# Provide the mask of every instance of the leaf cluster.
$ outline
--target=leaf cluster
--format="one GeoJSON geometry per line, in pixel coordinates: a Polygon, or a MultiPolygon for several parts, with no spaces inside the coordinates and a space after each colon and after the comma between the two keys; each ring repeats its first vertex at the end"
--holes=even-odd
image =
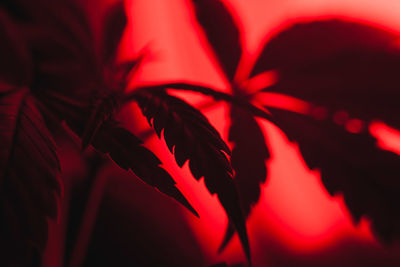
{"type": "Polygon", "coordinates": [[[378,237],[387,242],[398,242],[400,238],[400,215],[397,208],[400,194],[398,155],[379,149],[365,125],[375,119],[384,121],[394,127],[400,127],[398,117],[397,65],[400,58],[399,49],[393,45],[398,37],[391,33],[371,26],[336,20],[296,24],[273,37],[264,47],[248,77],[239,76],[238,63],[244,60],[242,42],[236,19],[221,0],[192,0],[193,10],[199,24],[202,28],[215,58],[229,83],[231,93],[227,94],[214,88],[183,82],[168,82],[136,88],[130,93],[126,93],[130,75],[139,65],[143,56],[129,62],[117,63],[114,58],[127,21],[122,2],[118,2],[103,16],[100,43],[96,43],[84,13],[70,1],[34,0],[3,1],[0,5],[0,36],[3,41],[0,45],[0,135],[2,144],[0,150],[0,214],[1,256],[7,264],[38,264],[47,240],[47,217],[57,219],[58,209],[57,203],[62,194],[61,170],[58,158],[54,130],[65,124],[81,140],[82,150],[91,145],[97,152],[107,155],[122,169],[129,170],[146,183],[179,202],[197,217],[197,212],[176,186],[173,177],[163,168],[160,160],[137,136],[120,125],[115,116],[121,107],[132,101],[136,102],[159,138],[163,138],[169,150],[181,168],[186,162],[195,180],[203,179],[210,194],[216,194],[229,219],[225,236],[219,250],[224,250],[236,230],[250,266],[251,255],[245,222],[260,197],[260,185],[267,180],[267,162],[270,157],[268,141],[258,120],[263,119],[273,123],[285,132],[291,141],[297,142],[306,162],[311,169],[319,168],[325,188],[332,194],[341,193],[356,222],[363,216],[368,216],[378,237]],[[230,103],[230,123],[228,140],[232,143],[232,151],[217,131],[199,110],[183,100],[170,94],[167,89],[195,91],[212,97],[214,102],[223,100],[230,103]],[[308,103],[306,112],[295,112],[275,107],[258,108],[255,104],[258,96],[266,92],[274,92],[302,99],[308,103]],[[272,85],[267,85],[251,95],[246,86],[253,78],[271,72],[277,73],[277,81],[272,85]],[[344,118],[340,123],[335,120],[338,111],[357,119],[344,118]],[[357,122],[359,127],[349,132],[344,126],[357,122]],[[316,111],[323,110],[323,116],[314,116],[316,111]]]}

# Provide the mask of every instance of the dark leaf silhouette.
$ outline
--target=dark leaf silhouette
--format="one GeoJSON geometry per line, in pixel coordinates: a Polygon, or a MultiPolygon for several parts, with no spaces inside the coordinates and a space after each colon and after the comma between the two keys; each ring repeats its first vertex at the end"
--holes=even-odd
{"type": "MultiPolygon", "coordinates": [[[[13,0],[11,3],[4,5],[12,8],[10,12],[16,20],[20,22],[22,27],[30,23],[34,23],[34,26],[39,26],[52,32],[54,38],[65,38],[66,42],[65,45],[74,43],[79,45],[82,48],[89,49],[92,45],[92,36],[90,28],[85,16],[79,6],[74,1],[54,0],[39,0],[34,2],[27,0],[13,0]],[[17,10],[24,15],[19,17],[13,10],[17,10]]],[[[45,41],[50,42],[50,39],[45,41]]]]}
{"type": "MultiPolygon", "coordinates": [[[[235,172],[234,181],[239,192],[240,199],[245,217],[250,214],[252,206],[258,202],[261,193],[260,184],[265,182],[267,174],[266,161],[270,156],[268,148],[265,143],[264,136],[260,127],[254,117],[248,111],[232,106],[230,115],[231,117],[231,124],[229,132],[229,139],[234,145],[231,158],[232,166],[235,172]]],[[[220,247],[220,251],[224,249],[234,234],[234,228],[229,223],[223,242],[220,247]]]]}
{"type": "Polygon", "coordinates": [[[2,40],[0,44],[0,56],[1,60],[0,67],[0,83],[3,83],[0,93],[7,89],[5,84],[23,85],[27,85],[30,83],[32,74],[30,58],[27,50],[22,41],[22,37],[17,27],[8,15],[0,8],[0,39],[2,40]]]}
{"type": "Polygon", "coordinates": [[[93,138],[99,129],[100,129],[101,125],[111,119],[118,109],[120,104],[120,98],[121,100],[120,94],[117,92],[110,95],[100,99],[95,103],[92,109],[92,114],[87,122],[85,130],[82,137],[82,149],[86,148],[88,145],[92,143],[93,138]]]}
{"type": "MultiPolygon", "coordinates": [[[[245,217],[249,215],[251,206],[257,202],[260,194],[260,183],[264,182],[266,178],[266,170],[265,161],[268,156],[268,149],[265,144],[262,132],[253,117],[245,111],[243,111],[238,108],[232,108],[231,114],[232,124],[230,130],[230,141],[235,142],[235,148],[232,155],[232,165],[235,171],[235,183],[239,191],[241,202],[245,217]]],[[[242,51],[240,40],[240,34],[234,19],[221,1],[193,1],[195,6],[196,16],[198,21],[205,31],[209,42],[214,49],[227,77],[231,82],[231,86],[235,96],[243,97],[242,94],[245,90],[240,87],[240,82],[234,81],[234,77],[241,57],[242,51]]],[[[234,234],[234,227],[229,222],[224,239],[219,249],[220,252],[224,249],[234,234]]]]}
{"type": "Polygon", "coordinates": [[[115,114],[124,103],[125,96],[123,91],[125,90],[129,75],[131,73],[139,66],[145,54],[141,54],[137,60],[132,60],[115,65],[111,65],[111,68],[106,68],[105,73],[109,74],[108,84],[110,84],[110,88],[104,92],[99,92],[104,95],[99,97],[92,103],[91,114],[86,124],[82,137],[82,149],[86,148],[91,143],[94,136],[103,123],[112,119],[115,114]]]}
{"type": "Polygon", "coordinates": [[[2,93],[0,100],[0,132],[2,143],[0,152],[0,176],[1,203],[0,210],[0,229],[1,233],[0,252],[2,263],[8,266],[21,266],[37,259],[44,249],[47,241],[47,216],[56,220],[58,212],[58,198],[62,190],[59,178],[60,168],[56,151],[52,138],[45,125],[42,116],[36,107],[35,100],[29,93],[28,89],[15,89],[6,93],[2,93]]]}
{"type": "Polygon", "coordinates": [[[323,183],[330,194],[342,193],[345,201],[356,222],[364,215],[371,219],[373,229],[381,239],[387,242],[400,241],[400,214],[398,209],[400,184],[399,179],[400,171],[399,167],[400,157],[392,152],[381,150],[376,147],[376,140],[366,131],[355,133],[348,132],[342,127],[329,120],[315,120],[313,117],[279,109],[271,109],[272,113],[275,117],[278,125],[287,135],[290,140],[297,142],[307,164],[312,169],[316,168],[320,170],[323,183]]]}
{"type": "Polygon", "coordinates": [[[230,220],[237,230],[247,257],[250,261],[250,254],[246,228],[241,210],[237,191],[232,178],[233,172],[229,161],[224,153],[230,154],[230,150],[217,132],[200,112],[179,98],[169,95],[164,90],[148,93],[143,93],[137,96],[137,100],[140,107],[160,138],[163,130],[164,139],[171,153],[173,152],[177,163],[181,168],[187,160],[189,163],[189,167],[193,175],[197,180],[204,176],[204,181],[207,188],[211,194],[217,194],[219,200],[226,212],[230,220]]]}
{"type": "Polygon", "coordinates": [[[125,170],[131,169],[137,177],[151,186],[156,188],[161,192],[175,199],[188,209],[195,215],[198,216],[197,212],[193,208],[175,185],[173,178],[160,166],[161,162],[151,151],[144,147],[141,140],[124,128],[115,125],[111,122],[104,123],[93,138],[93,146],[104,153],[109,154],[112,160],[125,170]]]}
{"type": "MultiPolygon", "coordinates": [[[[118,95],[125,84],[125,78],[126,66],[114,70],[113,65],[103,65],[101,60],[96,55],[96,45],[93,40],[88,22],[80,9],[73,2],[41,0],[34,3],[24,0],[18,0],[22,7],[29,11],[27,18],[20,23],[20,27],[24,30],[24,35],[33,58],[35,69],[32,91],[41,101],[44,105],[44,116],[52,115],[61,121],[65,121],[78,136],[83,136],[84,147],[88,144],[102,122],[112,114],[114,108],[108,108],[113,101],[107,101],[113,98],[115,90],[118,95]],[[108,100],[103,103],[102,99],[108,100]]],[[[104,44],[111,56],[115,55],[111,43],[104,44]]],[[[108,27],[104,35],[114,34],[108,27]]],[[[117,40],[112,40],[106,39],[110,42],[117,42],[117,40]]],[[[112,19],[110,13],[108,19],[112,19]]],[[[119,34],[113,38],[119,38],[119,34]]]]}
{"type": "Polygon", "coordinates": [[[268,70],[281,69],[288,70],[302,66],[306,66],[327,56],[349,50],[356,52],[357,49],[368,50],[383,48],[387,48],[390,43],[396,40],[395,35],[376,27],[349,21],[335,19],[333,20],[316,21],[308,23],[298,23],[293,25],[279,33],[266,43],[254,67],[252,74],[256,75],[268,70]]]}
{"type": "Polygon", "coordinates": [[[57,1],[41,0],[37,1],[17,0],[22,10],[26,10],[26,18],[18,23],[32,58],[34,69],[32,85],[32,93],[48,108],[55,113],[63,113],[63,119],[68,119],[68,113],[60,110],[65,107],[59,107],[54,103],[48,103],[56,94],[60,99],[68,101],[72,108],[79,103],[83,105],[89,105],[99,92],[104,90],[105,85],[101,65],[96,57],[95,47],[88,22],[80,9],[70,1],[57,1]]]}
{"type": "Polygon", "coordinates": [[[223,3],[219,0],[192,0],[195,8],[195,13],[198,21],[204,30],[209,42],[213,48],[227,77],[231,80],[233,80],[237,66],[240,60],[242,52],[239,31],[233,18],[223,3]]]}
{"type": "Polygon", "coordinates": [[[400,127],[399,116],[393,116],[399,113],[399,106],[396,100],[399,96],[397,67],[400,63],[400,51],[394,44],[398,37],[394,34],[381,29],[366,25],[336,20],[329,20],[295,25],[273,38],[265,47],[258,62],[255,66],[254,73],[269,70],[278,71],[278,80],[275,85],[266,89],[266,91],[273,91],[293,96],[337,111],[342,110],[349,112],[352,116],[366,120],[380,119],[396,127],[400,127]]]}
{"type": "MultiPolygon", "coordinates": [[[[396,68],[400,62],[400,52],[394,43],[398,36],[381,29],[366,25],[336,20],[296,24],[273,38],[265,47],[254,69],[253,74],[271,70],[276,71],[278,75],[277,83],[265,90],[287,94],[326,108],[330,113],[326,114],[329,120],[315,120],[311,117],[284,111],[273,110],[274,122],[287,133],[290,139],[299,142],[300,149],[309,167],[320,169],[322,179],[328,191],[333,194],[341,191],[356,222],[363,214],[371,218],[374,230],[385,242],[399,241],[399,215],[394,204],[399,202],[398,195],[399,185],[395,177],[399,175],[398,164],[399,157],[393,153],[380,150],[376,147],[374,139],[362,128],[363,124],[375,119],[380,119],[394,126],[400,127],[400,122],[398,118],[399,106],[396,101],[399,95],[397,85],[398,76],[396,68]],[[352,129],[359,134],[349,132],[332,121],[339,112],[361,120],[357,120],[358,129],[352,129]]],[[[351,120],[343,121],[348,126],[351,120]]]]}
{"type": "Polygon", "coordinates": [[[126,25],[127,21],[124,8],[124,1],[119,1],[113,5],[107,12],[104,19],[103,25],[102,48],[101,52],[103,61],[105,63],[109,63],[114,59],[116,50],[121,38],[126,25]]]}

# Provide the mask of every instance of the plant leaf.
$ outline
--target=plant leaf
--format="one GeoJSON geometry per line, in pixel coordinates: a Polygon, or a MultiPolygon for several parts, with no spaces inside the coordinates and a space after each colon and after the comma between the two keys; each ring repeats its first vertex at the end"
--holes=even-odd
{"type": "Polygon", "coordinates": [[[124,128],[114,125],[110,122],[103,124],[94,137],[93,142],[94,147],[104,153],[108,154],[115,163],[125,170],[131,169],[134,174],[144,182],[157,189],[168,196],[173,198],[179,202],[195,215],[198,217],[198,215],[194,208],[193,208],[175,185],[175,182],[168,172],[161,167],[160,166],[161,162],[151,151],[144,147],[141,140],[124,128]]]}
{"type": "Polygon", "coordinates": [[[235,227],[238,232],[243,248],[250,263],[250,252],[246,228],[240,205],[238,194],[232,178],[233,172],[229,161],[224,153],[230,154],[230,150],[218,133],[201,113],[184,101],[176,97],[169,95],[163,90],[150,93],[143,93],[137,96],[138,103],[143,113],[154,128],[159,138],[163,130],[164,139],[171,153],[173,152],[177,163],[181,168],[187,160],[189,163],[189,168],[195,179],[204,178],[205,185],[211,194],[216,194],[229,219],[235,227]]]}
{"type": "Polygon", "coordinates": [[[99,92],[105,94],[104,96],[100,96],[93,104],[91,114],[86,124],[82,137],[82,149],[86,148],[91,143],[94,136],[103,123],[111,119],[123,103],[125,97],[124,92],[130,73],[135,71],[135,70],[140,64],[144,57],[143,53],[136,60],[132,60],[113,66],[114,68],[105,70],[110,73],[110,84],[114,83],[115,85],[110,88],[114,90],[109,92],[99,92]]]}
{"type": "Polygon", "coordinates": [[[82,149],[84,149],[90,144],[91,144],[94,137],[98,130],[100,129],[101,125],[111,119],[117,110],[120,104],[120,100],[121,98],[119,92],[117,92],[96,101],[92,110],[92,113],[87,123],[86,122],[86,127],[84,132],[82,136],[82,149]]]}
{"type": "MultiPolygon", "coordinates": [[[[255,119],[250,113],[243,109],[235,107],[232,107],[230,112],[231,122],[229,133],[229,141],[233,142],[234,146],[231,159],[232,165],[235,172],[234,181],[238,190],[244,215],[247,219],[251,211],[251,208],[258,202],[261,192],[260,185],[266,181],[267,175],[266,161],[270,156],[269,150],[265,142],[263,132],[255,119]]],[[[234,229],[232,225],[228,224],[224,239],[219,250],[222,251],[230,241],[234,233],[234,229]]]]}
{"type": "Polygon", "coordinates": [[[9,266],[27,266],[33,259],[29,257],[40,255],[44,250],[47,240],[47,217],[56,219],[58,215],[58,198],[62,191],[61,182],[59,178],[60,167],[54,142],[44,123],[43,119],[35,104],[35,100],[29,93],[28,89],[17,89],[0,95],[0,136],[1,140],[0,159],[0,199],[0,234],[1,238],[0,247],[2,264],[9,266]]]}
{"type": "Polygon", "coordinates": [[[119,44],[124,30],[127,23],[127,19],[124,8],[124,1],[118,1],[110,8],[108,10],[105,16],[103,23],[102,46],[101,52],[103,63],[111,63],[115,57],[115,53],[119,44]]]}
{"type": "Polygon", "coordinates": [[[377,148],[375,139],[366,131],[357,134],[346,131],[345,129],[329,120],[316,120],[312,117],[288,111],[270,108],[271,113],[275,116],[277,124],[287,135],[291,141],[296,141],[303,156],[308,166],[312,169],[320,169],[322,182],[331,195],[342,193],[345,201],[356,223],[364,215],[371,219],[374,232],[384,241],[390,243],[400,240],[400,213],[398,207],[400,200],[400,182],[398,178],[400,174],[400,157],[392,152],[381,150],[377,148]]]}
{"type": "MultiPolygon", "coordinates": [[[[400,121],[397,115],[400,110],[396,100],[399,95],[397,85],[397,67],[400,62],[400,50],[393,44],[398,37],[396,35],[372,26],[335,20],[295,25],[278,35],[267,44],[253,73],[271,70],[278,72],[278,83],[264,90],[287,94],[326,108],[330,111],[326,118],[333,118],[337,111],[345,111],[353,117],[369,122],[374,119],[380,119],[393,126],[400,127],[400,121]]],[[[320,168],[322,181],[331,194],[341,192],[356,222],[364,215],[371,219],[373,231],[385,242],[399,241],[400,233],[398,228],[400,217],[396,205],[399,201],[398,193],[400,188],[397,178],[399,174],[399,157],[393,153],[376,148],[375,140],[365,131],[358,134],[348,132],[330,120],[318,121],[304,115],[269,108],[275,118],[274,122],[287,133],[289,139],[297,141],[306,162],[310,168],[320,168]]]]}
{"type": "Polygon", "coordinates": [[[93,101],[97,96],[102,94],[106,87],[102,73],[102,67],[96,56],[90,28],[85,17],[74,1],[63,1],[41,0],[33,2],[28,0],[16,0],[14,4],[25,14],[20,20],[18,25],[26,42],[35,67],[34,77],[31,87],[31,93],[44,105],[40,106],[46,119],[52,116],[61,121],[65,120],[68,124],[80,137],[83,133],[86,123],[90,116],[93,101]]]}
{"type": "Polygon", "coordinates": [[[223,3],[219,0],[192,0],[195,8],[195,12],[197,20],[204,30],[209,42],[213,48],[219,61],[221,66],[229,80],[233,80],[239,62],[241,57],[242,51],[240,40],[240,34],[234,19],[223,3]]]}
{"type": "Polygon", "coordinates": [[[31,63],[31,59],[24,44],[23,38],[21,37],[18,29],[9,16],[0,8],[0,39],[2,40],[0,44],[0,56],[1,60],[0,65],[0,80],[3,84],[1,87],[1,94],[6,88],[5,84],[10,84],[22,86],[29,85],[32,78],[31,63]]]}
{"type": "MultiPolygon", "coordinates": [[[[34,2],[27,0],[12,0],[12,3],[6,0],[5,6],[10,12],[14,19],[20,22],[19,25],[21,26],[33,24],[50,30],[56,39],[60,36],[67,36],[66,40],[72,41],[72,43],[77,44],[84,50],[89,50],[92,46],[92,36],[90,28],[85,15],[77,3],[73,1],[53,0],[38,0],[34,2]]],[[[45,41],[49,42],[52,40],[47,40],[45,41]]]]}
{"type": "Polygon", "coordinates": [[[102,66],[98,62],[95,52],[93,40],[89,25],[81,11],[76,4],[70,1],[59,1],[41,0],[33,2],[26,0],[17,0],[23,10],[27,10],[27,17],[18,24],[23,35],[32,58],[35,69],[34,78],[32,86],[32,93],[40,99],[45,98],[47,94],[51,94],[57,92],[65,97],[90,103],[97,92],[105,87],[102,74],[102,66]]]}
{"type": "Polygon", "coordinates": [[[255,68],[255,73],[266,70],[273,70],[278,72],[278,80],[276,84],[265,89],[266,90],[290,95],[333,110],[343,110],[349,112],[352,116],[365,120],[380,119],[395,127],[400,127],[400,117],[394,114],[400,113],[400,105],[396,102],[399,97],[397,68],[400,64],[400,49],[393,44],[399,36],[381,29],[366,25],[336,20],[329,20],[295,25],[272,39],[266,46],[255,68]]]}
{"type": "Polygon", "coordinates": [[[348,50],[356,51],[358,48],[369,50],[388,47],[387,46],[398,38],[394,34],[370,25],[335,19],[331,20],[327,20],[299,23],[293,25],[279,33],[266,43],[252,71],[252,76],[259,74],[266,71],[278,68],[278,70],[310,65],[309,63],[317,61],[321,58],[343,51],[348,50]]]}

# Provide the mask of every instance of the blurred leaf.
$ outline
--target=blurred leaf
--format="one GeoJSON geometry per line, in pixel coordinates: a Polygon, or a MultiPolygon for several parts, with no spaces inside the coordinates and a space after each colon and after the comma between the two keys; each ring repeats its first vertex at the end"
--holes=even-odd
{"type": "MultiPolygon", "coordinates": [[[[18,25],[29,52],[31,54],[34,68],[33,79],[31,86],[32,92],[49,110],[55,105],[46,101],[50,94],[58,94],[61,98],[70,99],[70,103],[83,102],[89,104],[99,91],[104,91],[105,85],[103,78],[101,65],[96,57],[93,40],[89,25],[82,11],[73,1],[47,0],[30,1],[26,0],[16,0],[15,5],[19,6],[20,10],[24,10],[25,16],[18,21],[18,25]]],[[[58,114],[58,110],[52,111],[58,114]]]]}
{"type": "MultiPolygon", "coordinates": [[[[33,2],[29,0],[12,0],[12,3],[6,3],[10,0],[6,0],[5,6],[16,21],[18,21],[20,26],[32,24],[50,30],[54,36],[64,36],[73,43],[80,46],[83,51],[91,48],[93,40],[89,25],[85,15],[78,4],[74,1],[56,0],[37,0],[33,2]],[[18,12],[25,15],[22,16],[18,16],[18,12]]],[[[45,40],[49,42],[52,40],[45,40]]]]}
{"type": "Polygon", "coordinates": [[[103,29],[102,40],[102,48],[101,52],[103,63],[112,63],[115,56],[116,51],[121,39],[122,35],[127,23],[127,19],[124,8],[124,1],[117,1],[112,7],[108,9],[104,19],[102,29],[103,29]]]}
{"type": "Polygon", "coordinates": [[[232,178],[233,172],[229,161],[224,153],[230,154],[230,150],[220,136],[218,132],[200,112],[181,99],[167,94],[164,90],[156,92],[148,93],[143,93],[137,97],[138,103],[143,113],[154,128],[159,138],[163,130],[164,139],[171,153],[173,152],[177,163],[181,168],[187,160],[189,163],[189,167],[192,174],[197,180],[204,176],[204,181],[207,188],[211,194],[217,194],[219,200],[226,212],[230,220],[237,230],[248,260],[250,261],[250,253],[246,228],[243,216],[241,210],[237,191],[232,178]]]}
{"type": "Polygon", "coordinates": [[[366,120],[380,119],[395,127],[400,127],[400,117],[396,115],[400,112],[400,107],[397,100],[400,95],[398,88],[399,78],[397,69],[400,64],[400,50],[394,45],[399,36],[381,29],[366,25],[336,20],[297,24],[277,35],[266,45],[255,68],[254,73],[267,70],[278,71],[278,83],[264,90],[287,94],[336,111],[343,110],[349,112],[352,116],[366,120]]]}
{"type": "Polygon", "coordinates": [[[178,201],[196,216],[198,216],[197,212],[193,208],[175,185],[175,182],[168,172],[163,169],[160,161],[151,151],[144,147],[141,140],[127,130],[118,126],[112,124],[109,122],[102,125],[102,126],[95,135],[93,141],[93,146],[104,153],[108,154],[115,163],[125,170],[131,169],[134,174],[143,181],[151,186],[156,188],[161,192],[178,201]]]}
{"type": "Polygon", "coordinates": [[[335,124],[330,120],[339,111],[346,111],[350,116],[368,121],[375,119],[380,119],[394,126],[400,127],[400,121],[397,115],[400,110],[396,100],[399,95],[397,85],[398,81],[397,68],[400,62],[400,51],[394,44],[398,37],[386,31],[366,25],[336,20],[297,24],[273,38],[265,47],[255,67],[253,74],[271,70],[278,72],[278,82],[264,90],[287,94],[327,108],[331,113],[327,114],[328,120],[319,121],[307,116],[280,110],[273,110],[274,122],[288,135],[289,139],[297,141],[305,160],[310,168],[320,168],[323,184],[331,194],[341,192],[356,222],[364,215],[372,219],[372,227],[379,237],[387,242],[398,241],[400,236],[398,226],[400,217],[395,204],[399,202],[398,195],[400,184],[396,178],[399,174],[399,157],[391,152],[379,150],[376,146],[375,141],[366,131],[356,134],[345,131],[344,127],[335,124]]]}
{"type": "Polygon", "coordinates": [[[317,62],[324,57],[345,51],[356,51],[360,49],[367,51],[382,48],[388,48],[389,44],[397,39],[394,34],[373,26],[348,21],[333,19],[335,20],[328,20],[299,23],[295,24],[280,32],[266,43],[256,63],[252,72],[253,76],[261,73],[265,71],[276,69],[281,70],[288,70],[308,65],[313,62],[317,62]]]}
{"type": "Polygon", "coordinates": [[[343,194],[345,202],[356,223],[364,215],[371,219],[373,229],[380,238],[389,243],[400,240],[400,213],[398,207],[400,200],[400,182],[399,178],[400,172],[400,157],[392,152],[381,150],[377,148],[375,140],[366,130],[357,134],[346,131],[345,129],[329,120],[316,120],[311,117],[288,111],[276,109],[270,109],[276,119],[278,127],[282,129],[287,135],[289,140],[297,142],[300,150],[308,166],[312,169],[320,170],[322,182],[331,195],[338,193],[343,194]]]}
{"type": "Polygon", "coordinates": [[[0,254],[1,262],[5,266],[27,266],[34,261],[38,260],[46,245],[47,239],[47,217],[57,219],[58,209],[58,198],[62,190],[59,177],[60,167],[54,143],[35,104],[35,100],[29,93],[28,89],[17,89],[1,95],[0,100],[0,135],[2,143],[0,153],[0,234],[1,238],[0,245],[0,254]]]}
{"type": "Polygon", "coordinates": [[[25,46],[24,41],[17,27],[8,15],[0,8],[0,39],[2,40],[0,43],[0,56],[1,60],[0,65],[0,83],[4,83],[1,87],[1,92],[6,89],[5,84],[10,84],[25,86],[30,84],[32,78],[31,59],[25,46]]]}
{"type": "Polygon", "coordinates": [[[193,4],[194,4],[197,20],[204,30],[209,42],[214,50],[222,68],[225,72],[228,79],[233,80],[242,52],[240,41],[240,35],[236,24],[233,18],[223,3],[219,0],[192,0],[193,4]]]}
{"type": "Polygon", "coordinates": [[[93,139],[95,135],[102,125],[104,123],[111,119],[119,107],[121,98],[119,93],[117,92],[96,101],[95,103],[90,117],[86,124],[85,129],[82,136],[82,149],[86,148],[90,144],[91,144],[93,139]]]}

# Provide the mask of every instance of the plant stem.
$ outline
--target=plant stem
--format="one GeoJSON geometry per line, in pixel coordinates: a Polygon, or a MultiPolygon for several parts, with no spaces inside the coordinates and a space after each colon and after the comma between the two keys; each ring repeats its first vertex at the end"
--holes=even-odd
{"type": "Polygon", "coordinates": [[[89,244],[101,202],[102,201],[108,178],[111,172],[105,170],[110,170],[109,165],[105,163],[104,159],[99,159],[96,165],[93,175],[95,176],[90,191],[88,199],[86,204],[81,223],[68,265],[70,267],[79,267],[83,265],[89,244]]]}
{"type": "Polygon", "coordinates": [[[124,102],[128,102],[136,99],[136,97],[144,92],[149,92],[153,91],[164,90],[168,88],[179,90],[197,92],[212,97],[216,100],[221,100],[229,102],[239,107],[243,108],[247,110],[257,117],[263,118],[271,122],[274,122],[274,118],[272,116],[269,112],[258,107],[252,104],[244,98],[239,97],[210,88],[205,86],[193,84],[182,82],[177,82],[175,83],[167,83],[156,85],[141,86],[136,88],[134,92],[127,94],[124,99],[124,102]]]}

